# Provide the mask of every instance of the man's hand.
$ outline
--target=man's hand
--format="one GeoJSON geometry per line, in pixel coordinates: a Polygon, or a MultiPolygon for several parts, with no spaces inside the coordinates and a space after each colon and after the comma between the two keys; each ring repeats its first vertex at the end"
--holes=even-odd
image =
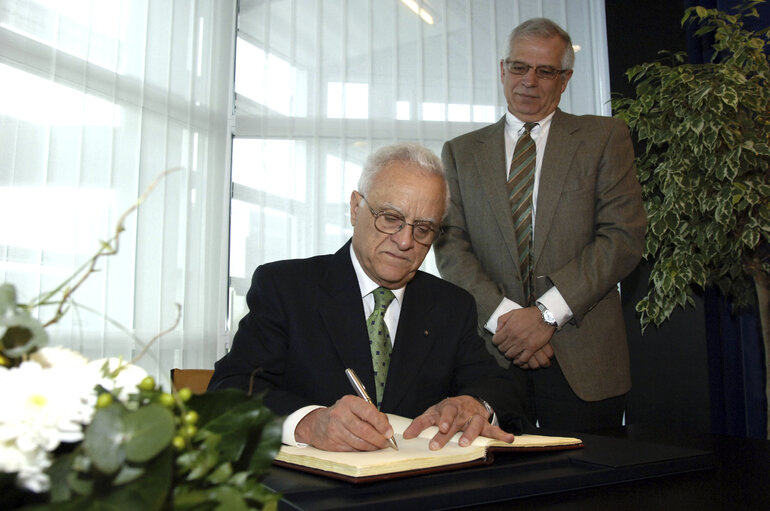
{"type": "Polygon", "coordinates": [[[480,435],[508,442],[513,442],[514,434],[507,433],[498,427],[492,425],[488,422],[489,414],[483,405],[473,397],[464,395],[447,398],[429,408],[422,414],[412,421],[403,434],[404,439],[416,438],[423,430],[431,426],[438,426],[439,431],[431,440],[429,446],[430,450],[439,450],[459,431],[464,431],[459,440],[459,445],[464,447],[468,445],[480,435]]]}
{"type": "Polygon", "coordinates": [[[295,439],[299,442],[309,444],[320,449],[330,451],[371,451],[385,448],[389,446],[388,440],[394,433],[385,414],[378,411],[375,406],[356,396],[346,394],[331,407],[317,409],[307,414],[297,425],[295,432],[295,439]]]}
{"type": "Polygon", "coordinates": [[[498,320],[498,328],[492,339],[493,343],[497,345],[499,351],[519,367],[533,369],[550,365],[550,359],[553,355],[553,351],[549,344],[551,338],[557,329],[545,323],[542,319],[542,315],[536,306],[513,310],[500,316],[498,320]]]}
{"type": "Polygon", "coordinates": [[[550,367],[550,360],[554,355],[553,349],[550,343],[546,343],[542,348],[534,353],[527,363],[519,366],[523,369],[537,369],[543,367],[550,367]]]}

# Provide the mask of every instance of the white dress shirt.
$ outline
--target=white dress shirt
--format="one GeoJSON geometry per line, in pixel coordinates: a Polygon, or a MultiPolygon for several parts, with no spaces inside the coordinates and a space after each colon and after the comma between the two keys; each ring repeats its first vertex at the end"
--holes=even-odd
{"type": "MultiPolygon", "coordinates": [[[[554,114],[552,113],[545,118],[538,122],[536,126],[531,130],[530,134],[536,145],[536,164],[533,194],[532,215],[532,230],[534,239],[538,194],[542,164],[551,122],[554,114]]],[[[506,158],[505,178],[507,179],[516,143],[524,131],[524,123],[513,115],[510,111],[506,110],[505,131],[504,130],[506,158]]],[[[561,327],[572,318],[572,311],[555,286],[544,293],[537,301],[543,303],[555,316],[558,327],[561,327]]],[[[521,308],[521,305],[504,296],[502,301],[486,323],[485,328],[492,333],[495,333],[499,316],[514,309],[521,308]]]]}
{"type": "MultiPolygon", "coordinates": [[[[380,286],[365,273],[358,260],[351,244],[350,249],[350,255],[359,285],[365,313],[364,319],[365,321],[374,310],[374,299],[372,292],[380,286]]],[[[282,440],[284,444],[302,447],[308,446],[307,444],[296,442],[295,437],[295,431],[298,424],[307,414],[314,410],[323,407],[319,405],[309,405],[295,411],[285,419],[282,428],[282,440]]],[[[395,298],[386,311],[384,319],[390,335],[391,346],[395,345],[395,338],[405,287],[392,290],[395,298]]],[[[352,386],[351,394],[355,393],[352,386]]]]}

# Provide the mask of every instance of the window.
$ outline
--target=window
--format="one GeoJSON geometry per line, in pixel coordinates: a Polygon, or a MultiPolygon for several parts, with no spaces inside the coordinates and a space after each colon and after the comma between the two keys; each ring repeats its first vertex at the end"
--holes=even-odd
{"type": "MultiPolygon", "coordinates": [[[[580,48],[577,54],[575,72],[560,106],[571,113],[608,114],[608,71],[603,2],[598,0],[497,0],[468,1],[436,0],[418,2],[393,0],[241,0],[237,26],[232,164],[233,174],[230,255],[231,329],[246,312],[245,297],[253,270],[262,262],[335,252],[352,234],[347,205],[367,155],[380,146],[400,140],[416,140],[440,154],[443,143],[450,138],[496,121],[504,114],[505,104],[499,81],[499,62],[508,33],[521,21],[536,16],[550,17],[562,25],[580,48]]],[[[429,253],[423,269],[436,273],[433,255],[429,253]]]]}
{"type": "MultiPolygon", "coordinates": [[[[127,219],[118,255],[104,259],[74,296],[77,305],[49,332],[52,344],[72,348],[91,358],[110,356],[135,357],[149,340],[176,321],[176,302],[182,306],[181,324],[153,345],[138,363],[165,382],[171,367],[210,367],[216,355],[217,340],[224,332],[229,174],[227,126],[235,20],[235,0],[195,0],[179,2],[100,0],[7,0],[0,3],[0,140],[0,282],[13,282],[23,303],[58,286],[96,251],[100,241],[113,235],[118,218],[164,169],[181,168],[163,179],[137,212],[127,219]]],[[[47,307],[40,315],[45,321],[54,311],[47,307]]]]}
{"type": "MultiPolygon", "coordinates": [[[[504,37],[521,19],[545,15],[563,24],[582,48],[562,108],[575,113],[607,113],[608,81],[603,2],[599,0],[438,0],[407,2],[396,0],[191,0],[176,3],[147,0],[6,0],[0,3],[0,267],[0,280],[15,284],[24,303],[60,284],[111,235],[118,217],[163,169],[176,168],[126,222],[118,256],[104,260],[75,297],[78,304],[51,333],[53,343],[70,347],[92,357],[137,355],[145,342],[174,322],[177,302],[183,307],[180,326],[155,344],[139,363],[163,381],[172,367],[210,367],[223,353],[233,330],[245,311],[244,298],[254,268],[265,261],[335,252],[351,235],[347,204],[366,157],[377,147],[400,140],[417,140],[438,153],[445,140],[499,119],[504,107],[497,70],[504,37]]],[[[431,254],[424,269],[436,271],[431,254]]]]}

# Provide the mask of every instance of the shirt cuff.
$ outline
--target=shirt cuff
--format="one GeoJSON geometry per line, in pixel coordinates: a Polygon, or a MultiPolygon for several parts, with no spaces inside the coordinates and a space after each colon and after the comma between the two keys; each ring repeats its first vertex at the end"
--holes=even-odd
{"type": "Polygon", "coordinates": [[[553,314],[557,322],[557,329],[561,329],[564,325],[572,319],[573,315],[571,309],[555,286],[553,286],[537,300],[550,310],[553,314]]]}
{"type": "Polygon", "coordinates": [[[521,308],[521,305],[505,297],[504,296],[501,302],[485,324],[485,330],[492,334],[495,334],[497,329],[498,319],[500,316],[512,310],[521,308]]]}
{"type": "Polygon", "coordinates": [[[287,416],[282,425],[282,443],[287,445],[299,447],[307,447],[308,444],[297,442],[295,439],[295,431],[298,424],[307,414],[319,408],[323,408],[322,406],[314,405],[309,405],[299,409],[287,416]]]}

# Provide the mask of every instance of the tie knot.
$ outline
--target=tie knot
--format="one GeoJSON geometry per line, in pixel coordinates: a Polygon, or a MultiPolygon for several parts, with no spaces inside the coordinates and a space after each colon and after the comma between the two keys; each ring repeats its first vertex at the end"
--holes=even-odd
{"type": "Polygon", "coordinates": [[[383,287],[379,287],[372,292],[375,302],[375,311],[380,308],[382,308],[384,312],[394,299],[395,297],[391,290],[383,287]]]}
{"type": "Polygon", "coordinates": [[[539,124],[535,122],[528,122],[524,124],[524,129],[526,134],[529,134],[533,128],[539,124]]]}

